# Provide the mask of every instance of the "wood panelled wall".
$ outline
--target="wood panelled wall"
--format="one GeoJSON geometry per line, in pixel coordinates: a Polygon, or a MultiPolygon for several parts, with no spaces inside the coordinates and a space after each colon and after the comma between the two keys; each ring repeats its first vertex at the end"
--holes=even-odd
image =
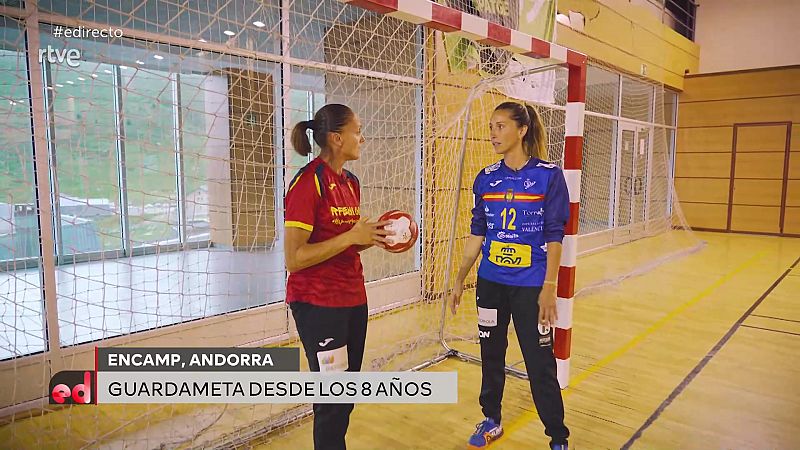
{"type": "Polygon", "coordinates": [[[800,66],[749,71],[687,76],[684,91],[680,96],[675,174],[678,197],[690,226],[698,229],[790,235],[800,235],[800,66]]]}

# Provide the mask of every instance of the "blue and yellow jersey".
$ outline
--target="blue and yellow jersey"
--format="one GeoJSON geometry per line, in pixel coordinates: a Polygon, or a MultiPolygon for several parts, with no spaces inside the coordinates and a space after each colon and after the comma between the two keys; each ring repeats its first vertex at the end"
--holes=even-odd
{"type": "Polygon", "coordinates": [[[475,178],[473,189],[475,201],[472,213],[471,234],[485,237],[482,249],[483,259],[478,270],[479,277],[503,284],[517,286],[542,286],[546,272],[547,242],[562,242],[569,213],[569,197],[563,173],[558,166],[532,157],[522,169],[514,170],[505,165],[503,160],[485,168],[475,178]]]}

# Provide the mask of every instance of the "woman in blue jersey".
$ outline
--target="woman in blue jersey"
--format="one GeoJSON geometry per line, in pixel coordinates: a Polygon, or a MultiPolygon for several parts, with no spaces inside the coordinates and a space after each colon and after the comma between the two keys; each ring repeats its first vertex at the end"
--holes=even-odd
{"type": "Polygon", "coordinates": [[[482,365],[482,385],[479,400],[485,417],[469,440],[468,448],[484,448],[502,435],[501,406],[505,377],[504,367],[509,322],[512,316],[530,382],[533,399],[553,449],[566,449],[569,432],[564,423],[564,408],[557,376],[552,344],[556,314],[556,288],[565,226],[569,213],[569,201],[565,179],[559,167],[546,161],[546,132],[536,110],[512,101],[498,105],[489,121],[491,142],[496,153],[503,156],[500,161],[485,168],[476,176],[473,187],[475,201],[472,213],[471,234],[466,245],[457,277],[449,300],[454,314],[460,302],[465,278],[481,252],[484,258],[479,266],[476,297],[482,365]]]}

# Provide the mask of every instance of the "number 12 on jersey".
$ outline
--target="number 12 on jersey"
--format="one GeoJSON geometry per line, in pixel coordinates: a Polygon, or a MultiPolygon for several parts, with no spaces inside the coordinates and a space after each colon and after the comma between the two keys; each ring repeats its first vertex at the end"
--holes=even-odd
{"type": "Polygon", "coordinates": [[[501,214],[503,221],[503,226],[502,224],[503,229],[513,230],[517,229],[514,223],[516,218],[516,212],[515,208],[503,208],[501,214]],[[506,222],[508,218],[508,223],[506,222]]]}

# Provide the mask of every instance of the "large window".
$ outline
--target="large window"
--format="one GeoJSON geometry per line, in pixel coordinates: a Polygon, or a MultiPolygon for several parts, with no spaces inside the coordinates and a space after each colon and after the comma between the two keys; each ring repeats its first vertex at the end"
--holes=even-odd
{"type": "Polygon", "coordinates": [[[112,44],[89,40],[55,40],[46,25],[41,34],[43,45],[82,50],[80,67],[44,63],[42,67],[47,82],[48,132],[58,223],[56,276],[62,346],[75,344],[279,301],[282,297],[284,276],[282,256],[268,252],[265,236],[275,234],[275,179],[262,176],[273,172],[278,88],[278,65],[167,45],[124,40],[112,44]],[[261,249],[257,253],[237,252],[237,247],[261,249]]]}
{"type": "Polygon", "coordinates": [[[613,201],[615,193],[615,183],[617,120],[589,115],[585,117],[584,128],[584,141],[580,211],[579,218],[579,228],[581,235],[609,229],[613,226],[613,201]]]}
{"type": "Polygon", "coordinates": [[[291,11],[290,18],[291,36],[289,54],[293,57],[343,66],[368,70],[380,73],[416,77],[418,72],[414,59],[421,49],[418,43],[418,28],[409,23],[359,8],[353,8],[339,2],[308,0],[293,0],[290,5],[291,11]]]}
{"type": "MultiPolygon", "coordinates": [[[[275,80],[275,64],[247,62],[243,59],[162,44],[147,44],[137,41],[121,40],[114,45],[85,39],[53,39],[50,26],[43,26],[42,45],[80,49],[82,58],[79,68],[45,63],[42,68],[48,83],[49,140],[54,164],[52,168],[59,225],[57,229],[57,253],[61,261],[79,261],[113,257],[109,250],[125,256],[179,248],[188,243],[212,243],[212,202],[218,202],[217,211],[225,215],[239,206],[228,188],[228,194],[221,193],[220,184],[239,180],[227,160],[239,157],[230,150],[250,138],[235,135],[240,128],[230,121],[228,108],[241,99],[247,118],[250,114],[247,104],[257,104],[238,88],[247,84],[248,74],[267,73],[268,80],[275,80]]],[[[218,221],[215,225],[220,233],[232,233],[231,226],[218,221]]],[[[273,129],[265,130],[258,138],[278,139],[273,129]]],[[[270,81],[269,85],[270,99],[277,96],[277,83],[270,81]]],[[[267,105],[270,120],[274,119],[274,101],[267,105]]],[[[221,243],[231,245],[230,239],[216,239],[221,243]]]]}
{"type": "Polygon", "coordinates": [[[26,55],[24,51],[24,35],[16,22],[0,17],[0,118],[0,191],[0,262],[35,257],[39,255],[38,240],[38,232],[35,213],[35,190],[31,132],[30,102],[28,92],[26,55]]]}
{"type": "MultiPolygon", "coordinates": [[[[308,71],[301,68],[293,67],[291,75],[291,84],[288,90],[288,103],[285,107],[288,119],[286,134],[290,136],[291,130],[298,122],[312,119],[316,111],[325,105],[325,97],[324,78],[318,71],[312,70],[308,71]]],[[[288,144],[284,150],[286,166],[284,186],[288,190],[289,184],[299,170],[313,158],[313,154],[304,157],[299,154],[288,144]]],[[[313,136],[309,131],[309,140],[313,145],[313,136]]]]}
{"type": "Polygon", "coordinates": [[[45,70],[50,75],[48,92],[51,105],[49,117],[51,124],[51,141],[54,165],[54,187],[58,192],[56,207],[60,219],[57,223],[57,254],[62,256],[122,249],[122,233],[120,209],[120,190],[115,128],[114,95],[111,73],[112,65],[86,62],[76,69],[64,65],[48,64],[45,70]]]}
{"type": "Polygon", "coordinates": [[[179,230],[177,188],[178,184],[176,162],[175,132],[178,125],[175,120],[174,113],[178,103],[173,98],[175,86],[169,72],[150,69],[133,70],[126,68],[122,73],[121,115],[124,119],[127,202],[128,221],[130,229],[130,238],[134,247],[152,244],[179,242],[179,230]]]}
{"type": "Polygon", "coordinates": [[[677,102],[677,93],[661,86],[620,74],[606,68],[590,65],[587,72],[587,92],[581,192],[580,233],[587,234],[610,230],[621,225],[619,215],[627,217],[624,225],[664,220],[669,216],[672,192],[670,179],[672,170],[677,102]],[[626,136],[620,135],[620,128],[627,128],[626,136]]]}
{"type": "Polygon", "coordinates": [[[39,237],[31,126],[30,105],[27,76],[27,63],[24,34],[20,23],[0,16],[0,360],[45,350],[41,272],[35,265],[35,260],[39,255],[39,237]]]}
{"type": "MultiPolygon", "coordinates": [[[[209,187],[208,180],[211,176],[212,159],[209,150],[213,145],[227,145],[227,140],[222,140],[211,135],[210,131],[213,120],[208,119],[220,117],[220,110],[225,104],[223,95],[214,92],[212,86],[225,84],[223,77],[211,74],[184,73],[180,75],[180,95],[182,127],[183,169],[183,177],[185,200],[186,239],[190,242],[210,241],[209,196],[209,187]]],[[[171,218],[170,222],[175,222],[177,218],[171,218]]]]}
{"type": "Polygon", "coordinates": [[[652,84],[646,83],[630,78],[626,76],[622,76],[621,101],[621,117],[647,122],[653,122],[653,105],[652,107],[654,89],[652,84]]]}
{"type": "Polygon", "coordinates": [[[586,101],[586,110],[588,111],[610,115],[619,115],[619,109],[620,79],[619,74],[596,66],[588,65],[587,70],[586,101]]]}
{"type": "MultiPolygon", "coordinates": [[[[0,112],[3,116],[0,161],[0,295],[6,356],[16,356],[44,349],[41,270],[55,271],[55,298],[43,300],[57,303],[60,345],[73,345],[280,301],[284,298],[285,274],[281,245],[284,184],[310,157],[297,156],[287,144],[289,128],[331,101],[350,104],[363,119],[367,143],[362,161],[349,166],[362,180],[363,213],[372,215],[395,208],[418,212],[421,164],[421,47],[418,27],[360,9],[332,2],[294,1],[282,9],[276,2],[216,0],[178,4],[169,0],[150,0],[119,7],[105,1],[40,0],[36,7],[59,24],[39,24],[40,48],[80,50],[79,66],[43,61],[28,71],[23,27],[4,20],[0,60],[0,112]],[[52,207],[55,266],[39,267],[39,235],[35,172],[48,178],[52,189],[46,199],[52,207]],[[53,29],[74,19],[123,28],[125,36],[111,39],[53,37],[53,29]],[[33,95],[45,112],[32,135],[30,75],[45,86],[33,95]],[[47,155],[34,165],[33,142],[44,143],[38,154],[47,155]],[[223,54],[210,51],[206,44],[222,44],[231,51],[223,54]]],[[[364,260],[368,282],[410,272],[419,268],[419,254],[390,255],[372,251],[364,260]]]]}
{"type": "MultiPolygon", "coordinates": [[[[375,216],[392,209],[415,211],[418,200],[415,189],[420,183],[415,163],[408,158],[419,144],[416,115],[420,108],[417,95],[418,86],[400,82],[365,78],[351,75],[327,73],[312,69],[293,67],[292,76],[293,109],[290,116],[294,119],[305,120],[325,103],[343,103],[349,105],[361,119],[365,143],[362,147],[360,160],[349,163],[348,167],[361,181],[361,215],[375,216]]],[[[382,252],[364,252],[362,256],[366,281],[372,281],[413,271],[416,267],[414,251],[392,256],[382,252]]],[[[306,161],[301,156],[289,154],[287,172],[294,173],[306,161]]],[[[289,127],[298,122],[294,120],[289,127]]]]}

